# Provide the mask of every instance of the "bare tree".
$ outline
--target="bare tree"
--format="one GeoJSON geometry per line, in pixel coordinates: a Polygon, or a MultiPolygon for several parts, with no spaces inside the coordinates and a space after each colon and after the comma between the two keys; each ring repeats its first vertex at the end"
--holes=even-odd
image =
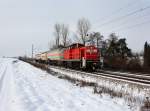
{"type": "Polygon", "coordinates": [[[118,38],[118,37],[115,33],[111,33],[109,36],[109,37],[108,41],[111,42],[111,41],[116,42],[117,42],[118,38]]]}
{"type": "Polygon", "coordinates": [[[81,39],[79,37],[77,33],[73,32],[72,34],[71,41],[75,42],[78,43],[76,42],[81,43],[81,39]]]}
{"type": "Polygon", "coordinates": [[[61,33],[63,45],[64,46],[68,45],[67,44],[68,37],[69,33],[69,29],[67,25],[63,24],[61,26],[61,33]]]}
{"type": "Polygon", "coordinates": [[[91,45],[96,45],[94,46],[100,47],[101,44],[102,46],[103,35],[102,35],[98,32],[94,32],[92,33],[91,33],[87,35],[88,37],[88,43],[89,41],[91,45]]]}
{"type": "Polygon", "coordinates": [[[86,41],[86,37],[88,33],[88,31],[89,31],[91,26],[89,21],[87,19],[83,18],[81,19],[79,19],[77,24],[78,32],[81,38],[84,45],[85,45],[86,41]]]}
{"type": "Polygon", "coordinates": [[[98,48],[101,44],[102,46],[101,42],[104,37],[102,37],[104,36],[100,34],[102,33],[96,32],[95,31],[93,36],[95,37],[96,41],[96,45],[98,48]]]}
{"type": "Polygon", "coordinates": [[[66,46],[68,46],[72,44],[72,39],[68,38],[66,42],[66,46]]]}
{"type": "Polygon", "coordinates": [[[61,25],[57,23],[54,25],[54,35],[56,39],[56,45],[58,48],[59,45],[61,33],[61,25]]]}
{"type": "Polygon", "coordinates": [[[55,47],[56,47],[56,45],[53,41],[49,41],[51,42],[48,42],[48,49],[51,50],[55,47]]]}

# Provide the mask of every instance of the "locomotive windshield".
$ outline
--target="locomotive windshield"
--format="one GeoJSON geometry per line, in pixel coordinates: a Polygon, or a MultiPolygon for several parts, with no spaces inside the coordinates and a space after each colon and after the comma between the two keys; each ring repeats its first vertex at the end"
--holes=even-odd
{"type": "Polygon", "coordinates": [[[94,53],[98,53],[98,52],[97,48],[93,47],[87,47],[86,52],[86,53],[90,53],[90,54],[94,53]]]}

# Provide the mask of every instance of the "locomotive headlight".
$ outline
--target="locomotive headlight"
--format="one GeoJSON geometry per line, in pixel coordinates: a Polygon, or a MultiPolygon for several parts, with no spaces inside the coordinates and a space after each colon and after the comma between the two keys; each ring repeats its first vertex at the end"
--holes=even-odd
{"type": "Polygon", "coordinates": [[[96,53],[97,53],[97,49],[94,49],[93,52],[96,53]]]}
{"type": "Polygon", "coordinates": [[[89,53],[91,52],[90,49],[87,49],[86,52],[89,53]]]}

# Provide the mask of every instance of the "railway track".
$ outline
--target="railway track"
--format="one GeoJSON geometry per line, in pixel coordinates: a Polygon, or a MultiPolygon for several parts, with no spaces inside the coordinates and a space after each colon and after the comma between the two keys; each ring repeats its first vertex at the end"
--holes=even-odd
{"type": "Polygon", "coordinates": [[[116,71],[104,70],[99,70],[97,71],[102,72],[109,73],[118,74],[118,73],[123,75],[127,74],[130,75],[143,76],[150,76],[150,74],[144,73],[137,73],[125,72],[121,72],[117,71],[116,73],[116,71]]]}
{"type": "Polygon", "coordinates": [[[75,73],[79,75],[82,75],[82,77],[88,76],[90,77],[101,78],[113,80],[118,81],[127,82],[125,83],[130,83],[142,86],[146,86],[150,87],[150,74],[133,73],[126,73],[109,71],[103,70],[99,70],[96,72],[87,72],[73,69],[63,68],[65,67],[55,66],[49,65],[48,68],[51,69],[51,68],[58,69],[69,72],[70,74],[70,72],[75,73]]]}
{"type": "Polygon", "coordinates": [[[150,78],[147,78],[143,79],[142,77],[142,79],[138,77],[134,76],[125,75],[113,74],[108,73],[110,74],[104,73],[95,73],[93,74],[97,74],[109,77],[116,78],[121,80],[125,80],[129,81],[142,83],[147,84],[149,84],[150,86],[150,78]]]}
{"type": "Polygon", "coordinates": [[[111,72],[113,73],[106,71],[98,71],[100,72],[96,74],[108,74],[114,76],[120,76],[125,78],[128,77],[137,79],[141,81],[144,80],[146,80],[150,82],[150,75],[141,75],[143,74],[140,75],[128,73],[121,74],[123,73],[119,74],[121,73],[115,73],[111,72]]]}
{"type": "Polygon", "coordinates": [[[99,78],[105,78],[114,80],[121,81],[134,84],[145,86],[150,86],[150,74],[145,74],[141,75],[143,74],[139,74],[123,73],[119,73],[107,71],[102,70],[97,72],[88,72],[80,71],[72,69],[68,69],[63,67],[54,66],[50,66],[50,67],[62,70],[69,72],[80,74],[86,75],[87,76],[91,76],[99,78]]]}

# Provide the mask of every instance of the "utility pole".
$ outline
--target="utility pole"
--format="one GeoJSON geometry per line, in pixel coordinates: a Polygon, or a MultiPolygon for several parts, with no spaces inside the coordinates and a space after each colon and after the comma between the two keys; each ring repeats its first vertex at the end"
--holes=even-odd
{"type": "Polygon", "coordinates": [[[34,45],[32,43],[32,58],[33,60],[34,49],[34,45]]]}

